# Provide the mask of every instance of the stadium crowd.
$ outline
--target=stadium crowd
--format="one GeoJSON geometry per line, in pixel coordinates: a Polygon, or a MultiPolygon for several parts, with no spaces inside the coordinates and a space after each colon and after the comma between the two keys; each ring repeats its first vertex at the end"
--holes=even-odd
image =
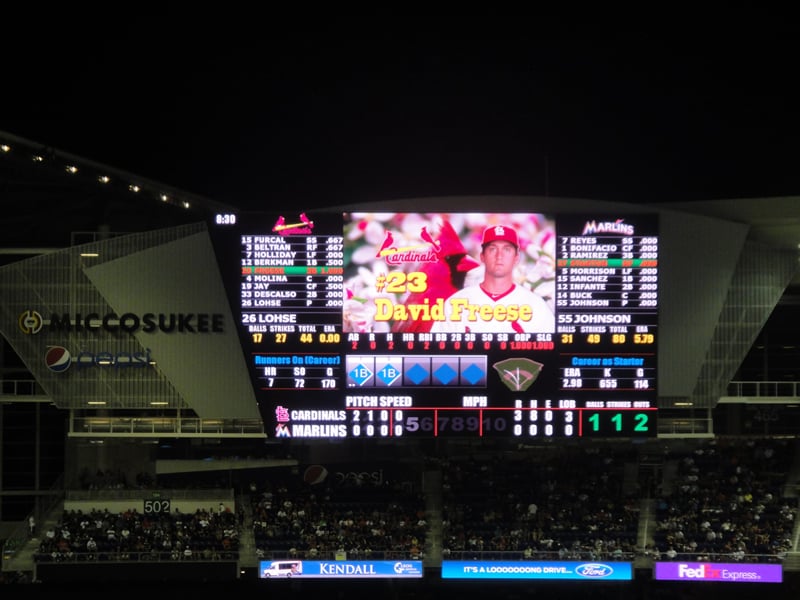
{"type": "Polygon", "coordinates": [[[319,558],[346,554],[350,559],[421,558],[428,528],[423,497],[417,492],[402,489],[399,485],[376,485],[357,478],[341,485],[322,485],[316,486],[305,484],[295,477],[263,483],[251,498],[255,541],[259,556],[276,556],[282,553],[291,557],[319,558]]]}
{"type": "Polygon", "coordinates": [[[104,509],[95,509],[85,513],[80,510],[65,510],[59,522],[45,531],[35,557],[36,561],[107,560],[205,560],[234,559],[238,557],[239,523],[234,513],[229,510],[198,510],[192,514],[183,514],[177,510],[171,514],[143,514],[134,509],[115,514],[104,509]]]}
{"type": "Polygon", "coordinates": [[[675,475],[662,478],[656,505],[657,528],[653,538],[661,560],[669,560],[689,556],[697,560],[710,560],[721,555],[741,562],[747,555],[757,555],[766,560],[782,559],[792,548],[798,505],[797,488],[788,481],[794,455],[794,444],[783,440],[749,440],[744,443],[711,440],[708,444],[671,455],[675,475]]]}
{"type": "Polygon", "coordinates": [[[620,453],[613,455],[601,452],[599,448],[556,452],[544,448],[545,454],[473,457],[462,461],[447,460],[443,465],[444,482],[443,543],[445,557],[464,558],[472,556],[484,558],[554,559],[631,560],[635,551],[639,514],[638,485],[631,485],[629,493],[623,486],[625,456],[620,453]]]}
{"type": "MultiPolygon", "coordinates": [[[[435,470],[442,482],[435,494],[428,487],[357,478],[342,482],[324,481],[309,483],[296,468],[264,469],[257,479],[240,484],[236,510],[199,509],[192,514],[143,515],[135,510],[113,513],[101,507],[86,512],[65,510],[58,523],[42,532],[36,561],[93,560],[214,560],[237,557],[242,532],[252,533],[257,558],[405,558],[422,559],[438,544],[443,559],[564,560],[632,560],[640,556],[656,560],[781,561],[797,544],[798,500],[796,442],[776,439],[727,441],[712,439],[672,448],[665,444],[656,453],[631,446],[540,447],[533,451],[481,452],[428,460],[425,477],[435,470]]],[[[99,477],[106,488],[129,487],[107,472],[86,483],[96,487],[99,477]]],[[[137,477],[135,487],[149,488],[162,482],[137,477]]]]}

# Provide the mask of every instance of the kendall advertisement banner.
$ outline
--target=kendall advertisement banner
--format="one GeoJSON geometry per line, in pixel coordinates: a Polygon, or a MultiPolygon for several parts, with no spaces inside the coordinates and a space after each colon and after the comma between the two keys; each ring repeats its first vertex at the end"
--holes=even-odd
{"type": "Polygon", "coordinates": [[[694,562],[656,562],[654,568],[654,579],[694,582],[703,581],[739,583],[743,582],[762,583],[782,583],[782,564],[724,563],[694,562]]]}
{"type": "Polygon", "coordinates": [[[260,561],[259,570],[259,577],[263,579],[278,578],[323,578],[327,579],[342,578],[422,578],[424,572],[422,562],[418,560],[390,561],[320,561],[284,559],[271,561],[260,561]]]}
{"type": "Polygon", "coordinates": [[[543,561],[510,561],[446,561],[442,562],[441,579],[529,579],[552,580],[632,580],[633,576],[632,563],[622,562],[596,562],[562,561],[549,562],[543,561]]]}

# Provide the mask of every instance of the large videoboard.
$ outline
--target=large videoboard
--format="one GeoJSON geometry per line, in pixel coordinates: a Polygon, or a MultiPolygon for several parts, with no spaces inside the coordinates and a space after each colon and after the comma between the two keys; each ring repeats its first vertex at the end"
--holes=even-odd
{"type": "Polygon", "coordinates": [[[504,437],[527,441],[548,438],[653,437],[657,435],[658,225],[657,215],[506,213],[432,213],[286,212],[217,215],[212,227],[213,238],[268,436],[277,438],[366,439],[453,437],[504,437]]]}

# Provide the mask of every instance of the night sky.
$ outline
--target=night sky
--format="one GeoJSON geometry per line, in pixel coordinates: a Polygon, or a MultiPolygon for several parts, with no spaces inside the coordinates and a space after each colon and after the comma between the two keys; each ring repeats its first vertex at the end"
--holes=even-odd
{"type": "Polygon", "coordinates": [[[756,38],[739,35],[709,43],[704,35],[592,35],[589,27],[544,35],[536,27],[498,28],[489,34],[453,27],[453,36],[435,27],[387,32],[333,23],[321,31],[242,16],[235,25],[197,26],[174,19],[136,18],[130,24],[114,21],[102,30],[88,25],[47,25],[12,33],[13,58],[5,62],[0,130],[248,210],[291,201],[312,208],[355,202],[440,195],[485,194],[545,195],[648,203],[723,198],[782,196],[800,194],[800,171],[795,164],[794,142],[800,133],[800,117],[793,81],[797,73],[795,38],[779,34],[756,38]]]}

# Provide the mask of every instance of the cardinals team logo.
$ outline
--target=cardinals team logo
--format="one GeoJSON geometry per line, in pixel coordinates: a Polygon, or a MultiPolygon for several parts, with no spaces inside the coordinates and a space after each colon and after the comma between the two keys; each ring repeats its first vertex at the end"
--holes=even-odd
{"type": "Polygon", "coordinates": [[[512,358],[492,364],[492,366],[500,376],[502,382],[511,390],[515,392],[526,391],[537,379],[544,365],[536,361],[524,358],[512,358]]]}
{"type": "Polygon", "coordinates": [[[292,437],[289,427],[290,415],[289,411],[285,406],[278,405],[275,409],[275,416],[277,423],[275,429],[275,438],[285,438],[292,437]]]}
{"type": "Polygon", "coordinates": [[[376,255],[376,258],[384,258],[388,264],[397,265],[404,263],[430,263],[438,261],[441,250],[441,242],[433,239],[425,226],[421,228],[420,238],[427,243],[418,245],[401,247],[399,248],[394,245],[394,237],[391,231],[387,231],[383,242],[376,255]]]}
{"type": "Polygon", "coordinates": [[[294,234],[311,234],[315,223],[309,219],[304,212],[299,215],[300,222],[287,224],[283,216],[279,217],[272,229],[273,232],[283,236],[294,234]]]}

